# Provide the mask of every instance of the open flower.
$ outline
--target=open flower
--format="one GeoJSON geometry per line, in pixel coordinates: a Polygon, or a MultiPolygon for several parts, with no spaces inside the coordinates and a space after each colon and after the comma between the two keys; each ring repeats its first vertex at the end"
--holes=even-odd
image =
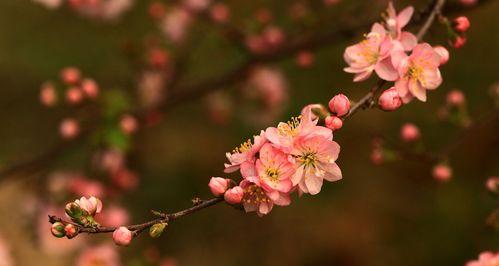
{"type": "Polygon", "coordinates": [[[272,210],[274,203],[281,206],[289,205],[290,201],[289,195],[287,194],[282,195],[281,199],[284,199],[281,201],[273,202],[271,199],[263,189],[263,188],[247,180],[243,180],[240,184],[240,186],[243,190],[243,195],[242,202],[245,212],[256,212],[258,216],[262,216],[268,214],[272,210]]]}
{"type": "Polygon", "coordinates": [[[304,136],[297,139],[293,148],[292,154],[295,160],[296,171],[292,178],[293,185],[298,185],[300,193],[309,193],[313,195],[317,194],[320,192],[324,179],[331,182],[336,181],[342,178],[341,170],[335,162],[338,157],[340,150],[340,146],[330,138],[331,139],[316,135],[309,136],[304,136]]]}
{"type": "Polygon", "coordinates": [[[226,153],[226,156],[230,163],[225,165],[224,173],[231,173],[237,171],[243,163],[247,162],[250,163],[254,163],[256,159],[255,156],[259,151],[264,144],[268,142],[264,131],[261,131],[260,135],[254,136],[253,141],[249,140],[241,144],[240,147],[235,148],[231,153],[226,153]]]}
{"type": "Polygon", "coordinates": [[[291,181],[291,178],[294,173],[293,164],[289,162],[287,154],[269,144],[265,144],[260,151],[259,159],[256,162],[256,171],[258,175],[258,180],[261,185],[266,191],[271,192],[276,191],[286,193],[290,191],[293,185],[291,181]]]}
{"type": "Polygon", "coordinates": [[[387,11],[387,16],[385,19],[386,27],[390,35],[394,40],[398,40],[402,45],[405,51],[409,51],[413,49],[417,44],[417,40],[416,36],[409,32],[402,30],[409,22],[414,12],[414,8],[411,6],[407,7],[398,14],[397,14],[392,2],[390,2],[387,11]]]}
{"type": "Polygon", "coordinates": [[[416,46],[410,56],[408,56],[403,52],[395,52],[392,57],[393,64],[398,70],[400,77],[401,78],[396,81],[395,86],[399,94],[405,103],[411,100],[413,96],[424,102],[426,101],[426,90],[435,90],[442,82],[442,78],[439,69],[440,61],[440,57],[429,44],[424,43],[416,46]]]}
{"type": "Polygon", "coordinates": [[[101,212],[102,208],[102,202],[98,199],[92,196],[93,197],[88,198],[82,197],[79,199],[75,200],[75,202],[81,209],[85,210],[88,214],[93,216],[94,215],[101,212]]]}
{"type": "Polygon", "coordinates": [[[368,79],[374,70],[381,79],[389,81],[394,81],[398,78],[398,74],[393,65],[390,57],[393,51],[403,51],[403,46],[398,41],[394,41],[387,33],[383,26],[379,23],[375,23],[372,28],[370,33],[366,35],[366,39],[354,45],[347,47],[344,54],[344,58],[349,67],[344,68],[344,71],[355,74],[354,79],[354,83],[368,79]]]}
{"type": "Polygon", "coordinates": [[[302,112],[302,116],[298,118],[294,118],[290,121],[286,123],[280,122],[277,127],[270,127],[266,129],[265,134],[267,138],[271,143],[280,148],[285,152],[289,152],[292,148],[294,140],[298,137],[310,134],[319,135],[323,136],[326,138],[332,138],[332,131],[325,127],[317,126],[317,118],[313,119],[313,115],[311,110],[312,106],[307,106],[302,112]]]}

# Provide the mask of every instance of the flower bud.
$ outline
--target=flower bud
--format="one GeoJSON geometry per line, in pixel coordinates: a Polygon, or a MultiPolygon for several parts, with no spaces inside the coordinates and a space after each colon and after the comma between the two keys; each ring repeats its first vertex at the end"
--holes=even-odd
{"type": "Polygon", "coordinates": [[[440,65],[444,65],[448,62],[449,58],[450,57],[449,52],[445,47],[441,46],[436,46],[435,45],[434,50],[440,57],[440,65]]]}
{"type": "Polygon", "coordinates": [[[152,238],[156,238],[160,237],[167,225],[167,223],[157,223],[150,227],[149,233],[152,238]]]}
{"type": "Polygon", "coordinates": [[[339,118],[335,116],[329,116],[325,118],[325,123],[326,127],[334,131],[339,129],[342,127],[343,123],[343,121],[339,118]]]}
{"type": "Polygon", "coordinates": [[[329,107],[332,113],[336,114],[339,117],[346,115],[349,111],[350,107],[350,103],[349,99],[343,94],[339,94],[335,96],[329,101],[329,107]]]}
{"type": "Polygon", "coordinates": [[[212,177],[209,182],[209,187],[213,195],[217,196],[222,196],[228,188],[230,179],[226,179],[219,177],[212,177]]]}
{"type": "Polygon", "coordinates": [[[457,49],[459,49],[463,47],[466,43],[467,41],[466,37],[462,36],[460,36],[456,37],[456,38],[452,44],[453,47],[457,49]]]}
{"type": "Polygon", "coordinates": [[[306,50],[298,53],[296,57],[296,63],[299,67],[304,68],[308,68],[313,65],[314,59],[314,54],[311,52],[306,50]]]}
{"type": "Polygon", "coordinates": [[[79,133],[80,129],[78,122],[74,119],[70,118],[66,118],[68,119],[65,119],[60,123],[59,130],[60,135],[65,139],[72,139],[76,137],[79,133]]]}
{"type": "Polygon", "coordinates": [[[226,5],[222,3],[215,3],[210,9],[210,15],[213,21],[217,22],[218,23],[224,23],[228,21],[230,17],[230,10],[227,5],[226,5]]]}
{"type": "Polygon", "coordinates": [[[452,176],[452,170],[448,165],[444,164],[438,164],[433,168],[432,173],[433,177],[439,181],[444,182],[445,182],[450,180],[452,176]]]}
{"type": "Polygon", "coordinates": [[[497,177],[491,176],[491,178],[490,176],[486,182],[486,186],[489,191],[493,193],[499,194],[499,177],[497,177]]]}
{"type": "Polygon", "coordinates": [[[301,115],[304,116],[304,115],[308,115],[307,112],[311,112],[311,117],[309,117],[313,120],[315,120],[319,118],[324,118],[328,116],[329,114],[328,109],[327,111],[326,107],[321,104],[310,104],[306,106],[301,110],[301,115]]]}
{"type": "Polygon", "coordinates": [[[470,25],[469,19],[468,18],[464,16],[460,16],[454,20],[454,29],[459,32],[465,32],[469,29],[470,25]]]}
{"type": "Polygon", "coordinates": [[[64,224],[63,224],[60,222],[56,222],[52,224],[51,228],[51,232],[53,235],[54,236],[58,238],[61,238],[65,236],[65,230],[64,224]]]}
{"type": "Polygon", "coordinates": [[[57,95],[56,90],[53,84],[49,82],[42,84],[42,86],[40,92],[40,102],[45,106],[49,107],[54,106],[57,102],[57,95]]]}
{"type": "Polygon", "coordinates": [[[465,97],[462,91],[458,90],[451,90],[447,95],[446,100],[448,105],[451,106],[459,106],[464,104],[465,102],[465,97]]]}
{"type": "Polygon", "coordinates": [[[77,219],[84,215],[84,211],[81,209],[79,205],[74,202],[72,202],[67,204],[66,203],[65,210],[66,214],[71,218],[77,219]]]}
{"type": "Polygon", "coordinates": [[[134,116],[130,115],[127,114],[122,117],[120,121],[120,127],[122,131],[126,134],[132,134],[137,131],[138,125],[137,120],[134,116]]]}
{"type": "Polygon", "coordinates": [[[384,157],[382,149],[377,148],[372,150],[370,158],[372,164],[375,165],[381,165],[384,161],[384,157]]]}
{"type": "Polygon", "coordinates": [[[67,224],[64,228],[65,234],[68,239],[71,239],[78,235],[78,230],[76,226],[72,224],[67,224]]]}
{"type": "Polygon", "coordinates": [[[90,98],[96,98],[99,94],[99,87],[95,80],[91,79],[84,79],[82,82],[81,87],[82,91],[90,98]]]}
{"type": "Polygon", "coordinates": [[[83,100],[83,96],[84,96],[81,90],[77,87],[70,87],[66,92],[66,100],[69,104],[74,105],[78,104],[83,100]]]}
{"type": "Polygon", "coordinates": [[[100,213],[102,209],[102,202],[98,199],[92,196],[91,198],[82,197],[79,199],[75,200],[75,203],[79,205],[81,209],[85,210],[88,214],[92,216],[96,214],[96,213],[100,213]]]}
{"type": "Polygon", "coordinates": [[[133,236],[131,231],[125,227],[124,228],[123,226],[118,228],[114,231],[112,236],[114,241],[116,245],[123,246],[127,246],[129,245],[131,241],[133,236]]]}
{"type": "Polygon", "coordinates": [[[415,125],[411,123],[407,123],[403,125],[400,132],[401,139],[405,142],[414,142],[420,139],[420,133],[419,128],[415,125]]]}
{"type": "Polygon", "coordinates": [[[399,108],[402,104],[402,100],[399,95],[395,87],[393,87],[386,90],[381,94],[379,98],[378,103],[381,109],[385,111],[393,111],[399,108]]]}
{"type": "Polygon", "coordinates": [[[239,204],[241,201],[243,197],[244,193],[243,189],[239,186],[236,186],[226,191],[224,195],[224,199],[227,203],[232,204],[239,204]]]}
{"type": "Polygon", "coordinates": [[[80,77],[81,79],[81,74],[80,70],[74,67],[66,67],[68,68],[64,68],[61,72],[61,78],[63,82],[69,85],[73,85],[80,81],[80,77]]]}

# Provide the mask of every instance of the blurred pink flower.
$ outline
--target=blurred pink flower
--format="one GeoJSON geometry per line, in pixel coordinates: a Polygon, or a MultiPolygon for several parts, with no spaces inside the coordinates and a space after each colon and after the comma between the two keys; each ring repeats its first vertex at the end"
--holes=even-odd
{"type": "Polygon", "coordinates": [[[87,179],[80,175],[76,174],[69,174],[68,177],[69,178],[68,183],[68,190],[74,194],[80,197],[82,196],[87,197],[94,196],[99,198],[104,196],[105,192],[104,185],[100,182],[95,180],[91,180],[87,179]]]}
{"type": "Polygon", "coordinates": [[[111,174],[111,178],[114,184],[119,188],[125,190],[131,190],[136,189],[139,184],[139,179],[138,174],[126,168],[121,168],[111,174]]]}
{"type": "Polygon", "coordinates": [[[246,90],[255,89],[259,94],[261,98],[265,103],[266,106],[270,108],[280,108],[288,96],[288,86],[286,82],[285,78],[282,72],[276,69],[264,67],[259,67],[252,71],[251,76],[248,81],[250,86],[246,90]]]}
{"type": "Polygon", "coordinates": [[[192,18],[188,11],[182,8],[173,8],[170,12],[166,14],[161,23],[161,28],[166,37],[175,43],[180,43],[186,38],[188,28],[192,22],[192,18]]]}
{"type": "Polygon", "coordinates": [[[96,98],[99,94],[99,87],[96,81],[92,79],[88,79],[88,78],[83,80],[81,85],[81,89],[85,94],[87,97],[92,98],[96,98]]]}
{"type": "Polygon", "coordinates": [[[116,205],[112,205],[108,207],[107,207],[105,212],[103,212],[96,216],[96,218],[102,225],[112,227],[118,227],[129,223],[130,219],[130,216],[128,212],[125,208],[116,205]]]}
{"type": "Polygon", "coordinates": [[[408,102],[414,96],[425,103],[426,99],[426,90],[433,90],[439,87],[442,82],[442,78],[439,69],[440,61],[440,57],[429,44],[423,43],[416,46],[410,56],[401,51],[394,52],[392,56],[392,60],[399,73],[400,77],[395,84],[397,90],[404,102],[408,102]]]}
{"type": "Polygon", "coordinates": [[[412,142],[416,141],[420,139],[420,132],[419,128],[415,125],[411,123],[406,123],[401,127],[400,134],[401,139],[405,142],[412,142]]]}
{"type": "Polygon", "coordinates": [[[166,13],[166,9],[164,4],[162,2],[156,1],[154,2],[152,2],[149,6],[148,12],[150,17],[154,19],[158,20],[164,17],[166,13]]]}
{"type": "Polygon", "coordinates": [[[139,97],[141,104],[145,108],[151,108],[156,106],[161,103],[165,93],[165,89],[164,89],[166,77],[162,71],[145,71],[142,75],[139,81],[138,87],[139,93],[139,97]]]}
{"type": "Polygon", "coordinates": [[[276,26],[268,26],[263,30],[262,34],[266,42],[268,43],[270,47],[275,48],[279,46],[285,41],[285,37],[284,33],[281,28],[280,28],[276,26]]]}
{"type": "Polygon", "coordinates": [[[211,7],[210,12],[211,18],[216,22],[220,23],[224,23],[229,21],[230,17],[230,10],[227,5],[226,5],[222,3],[216,3],[211,7]]]}
{"type": "Polygon", "coordinates": [[[335,162],[337,160],[340,150],[340,146],[330,138],[318,135],[299,136],[293,146],[292,154],[295,159],[295,163],[297,168],[292,180],[294,185],[298,184],[300,194],[301,193],[309,193],[312,195],[318,194],[321,190],[324,179],[331,182],[339,180],[342,178],[341,170],[335,162]]]}
{"type": "Polygon", "coordinates": [[[493,193],[499,193],[499,177],[495,176],[492,176],[488,178],[486,182],[486,186],[489,191],[493,193]]]}
{"type": "Polygon", "coordinates": [[[70,87],[66,92],[66,101],[71,105],[75,105],[81,103],[81,100],[82,102],[84,96],[82,91],[79,87],[73,86],[74,87],[70,87]]]}
{"type": "Polygon", "coordinates": [[[15,266],[10,249],[9,245],[8,247],[8,242],[0,234],[0,266],[15,266]]]}
{"type": "Polygon", "coordinates": [[[306,50],[299,52],[296,56],[296,64],[300,67],[304,68],[308,68],[312,66],[314,62],[314,54],[311,52],[307,50],[306,50]]]}
{"type": "Polygon", "coordinates": [[[477,0],[459,0],[460,3],[465,6],[470,6],[474,5],[479,1],[477,0]]]}
{"type": "Polygon", "coordinates": [[[40,95],[40,102],[45,106],[49,107],[54,106],[57,102],[57,94],[56,90],[54,86],[51,82],[46,82],[41,86],[40,95]]]}
{"type": "Polygon", "coordinates": [[[355,74],[354,78],[354,82],[364,81],[370,77],[373,71],[382,79],[389,81],[394,81],[399,77],[397,71],[392,63],[391,54],[396,51],[401,51],[403,54],[403,47],[399,42],[393,41],[381,24],[375,23],[372,27],[371,32],[367,34],[365,40],[357,44],[347,47],[344,53],[344,58],[349,67],[344,68],[344,71],[355,74]]]}
{"type": "Polygon", "coordinates": [[[464,93],[461,91],[456,89],[454,90],[449,91],[446,97],[446,101],[449,106],[459,106],[464,104],[466,100],[464,93]]]}
{"type": "Polygon", "coordinates": [[[136,132],[138,128],[138,124],[137,120],[134,116],[127,114],[125,115],[123,115],[120,121],[120,127],[121,129],[124,133],[129,135],[134,133],[136,132]]]}
{"type": "Polygon", "coordinates": [[[432,173],[433,177],[437,180],[442,182],[446,182],[450,180],[452,176],[452,170],[448,165],[444,164],[438,164],[433,168],[432,173]]]}
{"type": "Polygon", "coordinates": [[[38,3],[49,9],[56,9],[60,7],[64,0],[32,0],[33,2],[38,3]]]}
{"type": "Polygon", "coordinates": [[[495,252],[485,251],[479,254],[478,260],[471,261],[467,262],[465,266],[495,266],[499,265],[499,252],[495,252]]]}
{"type": "Polygon", "coordinates": [[[79,69],[74,67],[65,67],[61,72],[61,80],[68,85],[73,85],[79,82],[81,78],[81,73],[79,69]]]}
{"type": "Polygon", "coordinates": [[[121,266],[119,255],[115,247],[111,245],[107,244],[98,245],[90,246],[81,252],[76,261],[76,266],[93,266],[97,265],[102,266],[121,266]]]}
{"type": "Polygon", "coordinates": [[[63,120],[60,124],[59,129],[60,135],[65,139],[72,139],[76,137],[78,135],[80,131],[80,127],[78,123],[75,119],[69,118],[63,120]]]}
{"type": "Polygon", "coordinates": [[[191,11],[199,12],[205,10],[210,4],[210,0],[183,0],[183,3],[186,8],[191,11]]]}

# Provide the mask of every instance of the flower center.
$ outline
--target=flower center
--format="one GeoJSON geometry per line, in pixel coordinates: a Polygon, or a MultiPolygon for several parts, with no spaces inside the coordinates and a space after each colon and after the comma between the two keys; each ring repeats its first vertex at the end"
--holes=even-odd
{"type": "Polygon", "coordinates": [[[422,77],[423,69],[420,67],[415,65],[411,65],[408,70],[407,74],[411,79],[415,79],[418,80],[422,77]]]}
{"type": "Polygon", "coordinates": [[[267,169],[266,169],[265,173],[268,179],[272,181],[273,182],[277,182],[279,179],[279,173],[278,169],[273,168],[269,168],[267,169]]]}
{"type": "Polygon", "coordinates": [[[269,199],[261,188],[253,184],[244,189],[243,202],[245,202],[251,204],[257,204],[270,202],[270,199],[269,199]]]}
{"type": "Polygon", "coordinates": [[[303,153],[299,158],[298,157],[300,163],[306,167],[315,167],[317,159],[316,153],[314,152],[309,152],[311,151],[303,153]]]}
{"type": "Polygon", "coordinates": [[[240,146],[235,148],[232,152],[233,153],[242,153],[250,150],[253,144],[252,143],[250,139],[246,140],[248,141],[242,143],[240,146]]]}
{"type": "Polygon", "coordinates": [[[297,116],[299,117],[292,117],[291,120],[286,123],[279,123],[279,125],[277,127],[279,134],[279,135],[284,136],[295,136],[297,133],[297,129],[301,122],[301,116],[297,116]]]}

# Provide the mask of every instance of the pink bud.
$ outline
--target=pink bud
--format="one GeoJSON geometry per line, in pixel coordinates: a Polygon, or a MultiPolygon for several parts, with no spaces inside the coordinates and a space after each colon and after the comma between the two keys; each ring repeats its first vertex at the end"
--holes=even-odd
{"type": "Polygon", "coordinates": [[[69,104],[74,105],[79,104],[83,99],[83,94],[81,90],[77,87],[70,87],[66,92],[66,100],[69,104]]]}
{"type": "Polygon", "coordinates": [[[64,68],[61,72],[61,78],[63,82],[69,85],[73,85],[80,81],[81,75],[81,74],[80,70],[74,67],[66,67],[68,68],[64,68]]]}
{"type": "Polygon", "coordinates": [[[116,245],[123,246],[128,246],[130,243],[132,239],[132,232],[128,229],[127,228],[122,226],[122,227],[117,228],[113,233],[113,241],[114,241],[116,245]]]}
{"type": "Polygon", "coordinates": [[[228,21],[230,17],[230,11],[226,4],[220,3],[216,3],[211,7],[210,12],[211,18],[216,22],[220,23],[224,23],[228,21]]]}
{"type": "Polygon", "coordinates": [[[226,191],[224,195],[224,199],[227,203],[232,204],[236,204],[240,203],[242,199],[244,194],[243,190],[240,186],[236,186],[226,191]]]}
{"type": "Polygon", "coordinates": [[[229,184],[230,179],[226,179],[219,177],[212,177],[209,182],[209,187],[213,195],[217,196],[217,197],[222,195],[227,191],[229,184]]]}
{"type": "Polygon", "coordinates": [[[459,106],[465,103],[465,97],[462,91],[458,90],[451,90],[447,95],[446,100],[448,105],[451,106],[459,106]]]}
{"type": "Polygon", "coordinates": [[[137,119],[131,115],[127,115],[129,114],[125,115],[121,118],[120,125],[121,130],[126,134],[132,134],[137,131],[138,126],[137,119]]]}
{"type": "Polygon", "coordinates": [[[76,226],[75,226],[72,224],[67,224],[64,228],[65,233],[67,237],[68,238],[70,239],[75,237],[78,233],[76,226]]]}
{"type": "Polygon", "coordinates": [[[454,41],[452,44],[454,48],[459,49],[463,47],[466,43],[467,41],[466,37],[462,36],[458,36],[454,41]]]}
{"type": "Polygon", "coordinates": [[[298,53],[296,57],[296,64],[300,67],[304,68],[308,68],[313,65],[314,59],[314,55],[312,52],[308,51],[302,51],[298,53]]]}
{"type": "Polygon", "coordinates": [[[246,45],[251,52],[255,53],[260,54],[265,52],[268,46],[263,37],[259,35],[250,35],[248,36],[247,36],[245,41],[246,45]]]}
{"type": "Polygon", "coordinates": [[[469,29],[470,25],[469,19],[468,18],[464,16],[460,16],[454,20],[454,29],[459,32],[465,32],[469,29]]]}
{"type": "Polygon", "coordinates": [[[56,104],[57,100],[57,96],[55,88],[52,83],[48,82],[42,85],[40,92],[40,102],[44,105],[48,107],[54,106],[56,104]]]}
{"type": "Polygon", "coordinates": [[[75,120],[70,118],[62,121],[59,128],[60,134],[64,139],[71,139],[77,136],[78,135],[80,130],[78,122],[75,120]]]}
{"type": "Polygon", "coordinates": [[[284,42],[285,38],[283,31],[278,27],[276,26],[270,26],[266,28],[265,28],[263,32],[263,34],[265,41],[273,47],[281,45],[284,42]]]}
{"type": "Polygon", "coordinates": [[[371,153],[370,159],[372,163],[372,164],[376,165],[380,165],[384,162],[384,158],[382,150],[378,148],[374,149],[373,149],[371,153]]]}
{"type": "Polygon", "coordinates": [[[334,131],[339,129],[342,127],[343,123],[343,122],[339,117],[333,116],[329,116],[325,118],[325,123],[326,127],[334,131]]]}
{"type": "Polygon", "coordinates": [[[99,88],[97,83],[92,79],[84,79],[82,82],[81,88],[84,93],[90,98],[96,98],[99,94],[99,88]]]}
{"type": "Polygon", "coordinates": [[[486,182],[486,186],[489,191],[495,193],[499,193],[499,177],[496,177],[492,176],[488,178],[486,182]]]}
{"type": "Polygon", "coordinates": [[[379,105],[382,110],[387,111],[393,111],[399,108],[402,104],[402,100],[399,95],[395,87],[391,87],[383,92],[380,96],[378,102],[379,105]]]}
{"type": "Polygon", "coordinates": [[[129,169],[123,168],[122,169],[118,169],[116,172],[112,173],[111,178],[114,184],[118,187],[124,190],[130,190],[134,189],[138,186],[139,182],[139,178],[137,174],[129,169]]]}
{"type": "Polygon", "coordinates": [[[149,51],[149,64],[154,67],[161,68],[162,68],[166,67],[170,60],[170,57],[166,50],[159,48],[154,48],[149,51]]]}
{"type": "Polygon", "coordinates": [[[411,123],[407,123],[403,125],[400,132],[401,138],[404,142],[412,142],[416,141],[420,139],[420,133],[419,128],[415,125],[411,123]]]}
{"type": "Polygon", "coordinates": [[[449,58],[449,53],[447,49],[445,47],[441,46],[436,46],[435,45],[434,50],[440,57],[440,65],[444,65],[448,62],[449,58]]]}
{"type": "Polygon", "coordinates": [[[439,181],[445,182],[450,180],[452,176],[452,170],[448,165],[442,164],[437,164],[433,169],[432,173],[433,177],[439,181]]]}
{"type": "Polygon", "coordinates": [[[332,113],[333,113],[340,117],[347,114],[349,112],[350,106],[350,102],[348,98],[344,95],[343,94],[339,94],[335,96],[329,101],[329,107],[332,113]]]}

